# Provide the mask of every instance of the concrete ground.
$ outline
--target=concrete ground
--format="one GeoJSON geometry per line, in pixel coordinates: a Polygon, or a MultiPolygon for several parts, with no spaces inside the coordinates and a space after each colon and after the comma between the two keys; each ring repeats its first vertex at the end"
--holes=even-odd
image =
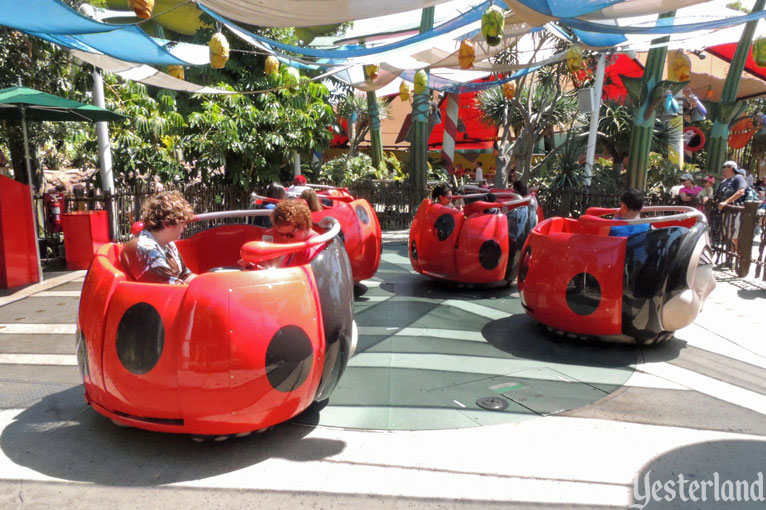
{"type": "Polygon", "coordinates": [[[217,443],[196,443],[185,437],[117,427],[86,406],[73,352],[76,312],[84,272],[47,273],[45,283],[0,294],[0,508],[461,508],[697,508],[764,508],[755,483],[766,468],[766,345],[763,331],[766,284],[717,270],[718,285],[695,323],[677,332],[670,342],[649,348],[580,343],[551,336],[521,313],[515,288],[483,292],[448,287],[413,273],[406,258],[406,233],[387,233],[381,267],[366,295],[355,303],[361,347],[325,410],[315,416],[306,415],[258,435],[217,443]],[[473,400],[509,380],[535,390],[500,413],[474,407],[473,400]],[[679,475],[684,481],[711,482],[704,501],[681,498],[679,475]],[[726,480],[748,482],[756,501],[728,501],[726,480]],[[723,492],[713,495],[714,479],[723,492]]]}

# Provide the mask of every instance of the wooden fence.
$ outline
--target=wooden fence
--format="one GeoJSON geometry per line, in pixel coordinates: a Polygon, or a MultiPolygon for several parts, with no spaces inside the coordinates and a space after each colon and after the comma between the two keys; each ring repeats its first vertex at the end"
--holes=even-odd
{"type": "MultiPolygon", "coordinates": [[[[731,268],[741,276],[748,274],[751,266],[755,263],[755,276],[766,281],[766,253],[764,247],[766,239],[766,216],[757,215],[759,203],[753,202],[740,207],[728,206],[719,213],[715,202],[708,202],[705,212],[711,227],[711,240],[715,257],[715,263],[731,268]],[[760,235],[760,246],[757,257],[752,256],[753,240],[757,231],[760,235]],[[735,224],[739,224],[739,240],[735,243],[732,238],[735,224]]],[[[384,230],[408,229],[419,204],[425,197],[412,192],[406,182],[366,180],[354,183],[348,188],[353,196],[368,200],[373,207],[384,230]]],[[[612,190],[591,190],[580,191],[539,190],[538,199],[546,217],[557,216],[578,217],[591,206],[618,207],[620,194],[612,190]]],[[[183,193],[198,213],[249,208],[250,192],[239,187],[192,185],[164,187],[162,189],[177,189],[183,193]]],[[[160,189],[158,187],[140,184],[130,188],[121,190],[111,196],[114,203],[117,231],[115,236],[118,241],[129,240],[131,224],[138,219],[145,199],[160,189]]],[[[106,209],[110,197],[101,194],[97,190],[79,194],[69,194],[66,200],[66,211],[106,209]]],[[[651,195],[645,201],[646,205],[658,205],[674,203],[669,196],[651,195]]],[[[430,190],[435,183],[430,183],[425,196],[430,196],[430,190]]],[[[188,234],[194,233],[194,229],[190,227],[188,234]]]]}

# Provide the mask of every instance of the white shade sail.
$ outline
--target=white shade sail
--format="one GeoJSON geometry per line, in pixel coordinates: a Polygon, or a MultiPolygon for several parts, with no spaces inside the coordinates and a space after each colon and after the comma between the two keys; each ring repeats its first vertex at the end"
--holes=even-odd
{"type": "Polygon", "coordinates": [[[332,24],[387,15],[434,6],[449,0],[277,0],[198,0],[198,2],[225,17],[252,25],[276,27],[299,27],[332,24]]]}

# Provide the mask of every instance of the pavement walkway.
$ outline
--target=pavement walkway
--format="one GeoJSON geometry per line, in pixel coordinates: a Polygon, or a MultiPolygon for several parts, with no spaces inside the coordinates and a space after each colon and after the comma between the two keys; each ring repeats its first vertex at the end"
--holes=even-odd
{"type": "Polygon", "coordinates": [[[515,288],[483,292],[448,287],[413,273],[406,258],[406,233],[386,233],[381,270],[368,282],[369,292],[355,303],[361,346],[328,406],[317,416],[305,416],[258,435],[217,443],[193,443],[189,438],[117,427],[85,405],[73,350],[76,313],[84,271],[47,274],[44,283],[0,294],[0,508],[407,508],[599,508],[764,508],[764,501],[725,501],[713,494],[712,481],[747,481],[754,490],[766,456],[766,344],[763,340],[766,285],[717,270],[718,285],[697,321],[665,344],[646,348],[575,342],[551,336],[521,313],[515,288]],[[536,390],[513,409],[495,413],[472,405],[491,388],[511,382],[536,390]],[[682,501],[678,488],[681,473],[686,481],[711,482],[705,501],[682,501]],[[659,481],[654,500],[647,487],[659,481]]]}

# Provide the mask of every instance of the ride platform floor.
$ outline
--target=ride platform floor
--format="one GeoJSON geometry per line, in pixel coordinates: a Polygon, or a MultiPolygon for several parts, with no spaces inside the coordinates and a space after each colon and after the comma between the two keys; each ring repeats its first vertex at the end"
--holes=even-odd
{"type": "MultiPolygon", "coordinates": [[[[757,480],[766,452],[766,344],[763,340],[766,285],[716,269],[718,285],[695,323],[679,331],[668,343],[646,347],[591,344],[555,336],[536,326],[521,313],[515,288],[485,291],[450,287],[413,273],[406,258],[404,231],[397,243],[385,244],[383,262],[366,295],[355,303],[360,330],[360,349],[326,408],[312,418],[305,415],[260,434],[219,442],[194,443],[186,436],[117,427],[87,406],[73,351],[76,313],[84,271],[47,273],[42,284],[0,292],[0,508],[155,509],[303,508],[384,510],[479,509],[570,510],[643,508],[647,481],[698,480],[757,480]],[[468,407],[485,395],[509,405],[499,412],[468,407]],[[555,405],[549,396],[565,401],[555,405]]],[[[682,501],[678,498],[649,503],[645,508],[763,508],[763,501],[682,501]]]]}
{"type": "Polygon", "coordinates": [[[563,412],[595,402],[619,388],[634,372],[636,360],[636,348],[610,344],[576,341],[557,336],[538,325],[524,313],[515,286],[498,289],[462,286],[429,278],[414,272],[408,259],[406,241],[385,244],[379,270],[374,279],[366,281],[368,292],[355,300],[355,318],[360,332],[357,351],[326,407],[318,415],[305,415],[297,419],[325,426],[382,430],[450,429],[509,423],[563,412]]]}

